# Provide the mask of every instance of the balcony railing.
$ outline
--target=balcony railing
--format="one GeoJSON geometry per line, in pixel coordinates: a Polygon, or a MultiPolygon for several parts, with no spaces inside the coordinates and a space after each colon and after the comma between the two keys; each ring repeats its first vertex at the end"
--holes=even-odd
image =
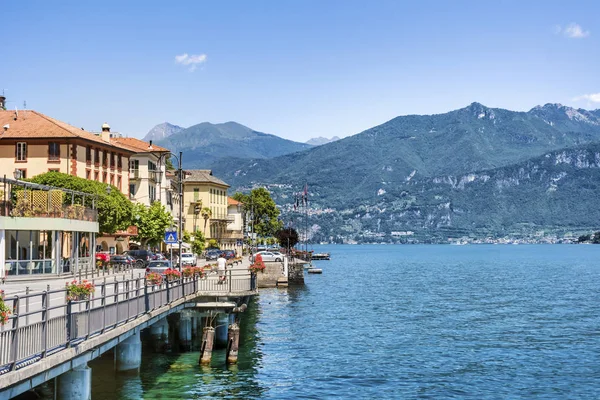
{"type": "Polygon", "coordinates": [[[213,222],[234,222],[236,216],[227,214],[215,213],[210,218],[212,223],[213,222]]]}
{"type": "Polygon", "coordinates": [[[0,216],[25,217],[62,218],[97,222],[97,211],[95,207],[96,195],[77,191],[4,178],[0,178],[0,216]]]}
{"type": "Polygon", "coordinates": [[[140,177],[140,175],[139,170],[135,169],[137,170],[130,169],[129,172],[129,178],[130,180],[139,179],[140,177]]]}

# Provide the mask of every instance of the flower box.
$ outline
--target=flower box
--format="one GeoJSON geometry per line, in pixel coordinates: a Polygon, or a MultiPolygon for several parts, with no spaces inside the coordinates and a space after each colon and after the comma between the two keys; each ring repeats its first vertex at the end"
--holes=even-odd
{"type": "Polygon", "coordinates": [[[67,301],[75,301],[88,300],[92,296],[95,291],[95,287],[93,283],[86,280],[79,282],[74,280],[66,284],[66,289],[67,301]]]}

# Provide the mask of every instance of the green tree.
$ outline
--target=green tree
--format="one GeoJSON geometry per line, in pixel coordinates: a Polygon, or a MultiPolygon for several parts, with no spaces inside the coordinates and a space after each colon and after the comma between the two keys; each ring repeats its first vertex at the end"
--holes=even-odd
{"type": "Polygon", "coordinates": [[[299,237],[297,232],[294,228],[288,227],[277,232],[276,237],[281,247],[289,248],[293,248],[299,241],[299,237]]]}
{"type": "Polygon", "coordinates": [[[136,204],[134,208],[134,219],[138,229],[138,235],[136,238],[144,248],[147,244],[157,244],[162,240],[163,240],[166,229],[172,224],[172,216],[160,202],[156,201],[149,207],[142,204],[136,204]]]}
{"type": "Polygon", "coordinates": [[[203,218],[204,218],[204,231],[206,231],[206,226],[208,219],[210,219],[212,216],[212,212],[210,208],[209,207],[205,207],[201,209],[200,213],[203,218]]]}
{"type": "Polygon", "coordinates": [[[218,243],[216,239],[210,239],[208,242],[208,247],[211,248],[217,248],[218,250],[219,246],[218,243]]]}
{"type": "Polygon", "coordinates": [[[248,213],[252,213],[253,217],[252,221],[246,221],[246,223],[253,223],[253,230],[260,236],[272,236],[282,228],[282,222],[278,219],[280,212],[270,194],[264,187],[251,190],[250,194],[236,193],[232,196],[235,200],[242,202],[244,205],[244,216],[248,213]]]}
{"type": "Polygon", "coordinates": [[[182,237],[182,241],[186,243],[190,243],[191,238],[191,234],[187,231],[184,231],[184,233],[182,237]]]}
{"type": "Polygon", "coordinates": [[[204,251],[205,247],[205,238],[203,233],[199,231],[198,231],[194,233],[194,239],[191,244],[192,246],[192,251],[196,254],[200,254],[204,251]]]}
{"type": "MultiPolygon", "coordinates": [[[[133,208],[133,203],[115,187],[102,183],[81,178],[58,172],[50,172],[38,175],[28,181],[35,183],[73,190],[96,195],[95,203],[98,213],[99,228],[101,233],[111,234],[118,230],[125,230],[132,224],[133,208]],[[110,193],[107,195],[107,186],[111,188],[110,193]]],[[[92,199],[86,197],[84,206],[91,207],[92,199]]],[[[76,197],[74,201],[78,204],[84,203],[84,200],[76,197]]],[[[71,197],[65,196],[65,204],[71,203],[71,197]]]]}

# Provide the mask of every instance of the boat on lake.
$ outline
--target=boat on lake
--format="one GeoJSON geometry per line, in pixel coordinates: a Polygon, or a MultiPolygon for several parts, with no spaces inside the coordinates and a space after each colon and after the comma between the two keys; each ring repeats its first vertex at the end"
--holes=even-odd
{"type": "Polygon", "coordinates": [[[313,253],[312,256],[312,260],[330,260],[330,253],[313,253]]]}

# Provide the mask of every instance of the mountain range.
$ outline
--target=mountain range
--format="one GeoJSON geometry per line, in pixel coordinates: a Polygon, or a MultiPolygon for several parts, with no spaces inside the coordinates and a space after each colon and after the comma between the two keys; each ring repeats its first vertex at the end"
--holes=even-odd
{"type": "MultiPolygon", "coordinates": [[[[247,160],[226,158],[215,161],[211,167],[215,174],[231,184],[233,189],[246,190],[258,186],[267,186],[284,212],[284,217],[299,222],[304,216],[292,212],[293,192],[301,189],[305,183],[309,184],[311,237],[315,240],[335,240],[340,236],[356,239],[368,234],[378,238],[392,238],[392,232],[409,230],[422,233],[427,240],[440,240],[449,233],[499,235],[507,232],[529,234],[536,230],[553,230],[560,226],[589,228],[590,220],[585,218],[586,211],[594,207],[596,201],[577,192],[578,184],[590,179],[596,172],[596,146],[600,139],[600,110],[590,111],[551,104],[536,107],[527,112],[516,112],[473,103],[467,107],[443,114],[402,116],[360,133],[331,143],[278,157],[247,160]],[[562,155],[575,163],[556,164],[562,155]],[[563,193],[562,187],[570,189],[563,193]]],[[[587,190],[596,190],[595,184],[589,181],[587,190]]]]}
{"type": "Polygon", "coordinates": [[[187,128],[183,128],[166,123],[158,125],[146,135],[145,140],[156,138],[155,143],[168,149],[175,153],[183,151],[183,163],[186,168],[210,168],[213,163],[221,159],[258,159],[271,158],[311,148],[311,145],[292,141],[273,135],[259,132],[235,122],[230,122],[215,124],[204,122],[187,128]],[[168,133],[161,138],[157,138],[162,132],[168,133]]]}

